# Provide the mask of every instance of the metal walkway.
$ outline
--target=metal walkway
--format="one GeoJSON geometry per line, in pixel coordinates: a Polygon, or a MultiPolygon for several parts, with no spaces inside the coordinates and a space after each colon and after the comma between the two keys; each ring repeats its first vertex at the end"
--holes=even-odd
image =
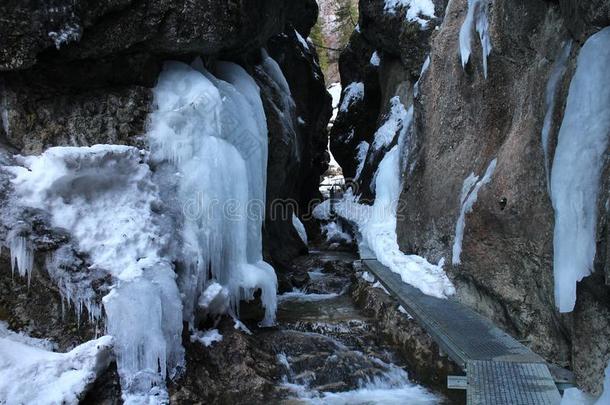
{"type": "Polygon", "coordinates": [[[519,405],[560,404],[561,397],[550,372],[544,360],[528,348],[500,329],[487,319],[453,299],[441,299],[425,295],[417,289],[403,282],[398,274],[394,273],[376,260],[363,258],[362,261],[367,271],[371,272],[432,337],[443,351],[468,374],[465,380],[468,405],[519,405]]]}

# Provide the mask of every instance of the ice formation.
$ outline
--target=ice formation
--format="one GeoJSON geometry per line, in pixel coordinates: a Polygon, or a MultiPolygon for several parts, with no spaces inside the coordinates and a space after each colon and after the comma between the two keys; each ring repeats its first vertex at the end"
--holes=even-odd
{"type": "Polygon", "coordinates": [[[431,62],[430,56],[427,56],[422,66],[419,78],[418,79],[414,86],[414,97],[418,97],[419,95],[419,91],[420,83],[424,75],[428,70],[431,62]]]}
{"type": "Polygon", "coordinates": [[[360,176],[364,167],[368,154],[370,147],[369,143],[365,141],[361,141],[357,148],[357,161],[358,163],[355,175],[355,180],[357,180],[360,176]]]}
{"type": "Polygon", "coordinates": [[[76,404],[81,400],[89,387],[93,384],[97,377],[105,371],[113,358],[112,353],[113,339],[109,335],[90,341],[79,346],[67,353],[55,353],[39,345],[33,338],[26,339],[22,336],[15,334],[0,337],[0,402],[9,405],[28,404],[76,404]]]}
{"type": "MultiPolygon", "coordinates": [[[[108,145],[98,145],[91,147],[52,147],[39,156],[32,156],[19,159],[22,165],[9,168],[16,177],[12,180],[20,204],[50,212],[53,226],[68,230],[78,244],[79,250],[88,254],[91,261],[90,274],[101,271],[111,275],[115,284],[113,290],[103,299],[107,320],[107,330],[115,339],[115,349],[125,400],[135,397],[163,394],[166,375],[173,376],[183,364],[182,332],[181,302],[172,264],[166,256],[169,243],[169,233],[163,227],[155,208],[159,203],[157,186],[153,183],[150,168],[144,161],[147,155],[134,147],[108,145]]],[[[67,298],[90,306],[90,296],[74,296],[67,298]]],[[[11,247],[19,256],[23,254],[23,243],[11,247]]],[[[60,292],[71,291],[65,287],[60,286],[60,292]]]]}
{"type": "MultiPolygon", "coordinates": [[[[443,270],[443,261],[437,265],[431,264],[424,258],[414,255],[408,255],[401,252],[397,242],[396,229],[396,211],[401,189],[400,162],[401,149],[396,145],[386,153],[376,173],[376,198],[373,206],[358,203],[358,198],[348,190],[340,201],[335,204],[335,211],[338,215],[355,224],[359,232],[359,247],[361,251],[368,249],[372,251],[380,262],[399,275],[404,282],[417,288],[428,295],[444,298],[455,293],[455,289],[443,270]]],[[[328,200],[314,208],[314,217],[327,220],[330,216],[330,205],[328,200]]]]}
{"type": "Polygon", "coordinates": [[[305,227],[298,217],[293,213],[292,218],[292,222],[293,226],[299,235],[299,236],[305,245],[309,244],[308,243],[308,239],[307,234],[305,227]]]}
{"type": "Polygon", "coordinates": [[[555,102],[559,84],[561,83],[567,68],[566,64],[570,55],[572,47],[572,41],[568,40],[563,46],[559,55],[552,68],[551,74],[547,83],[545,97],[545,114],[542,132],[541,133],[541,141],[543,149],[545,170],[547,181],[547,185],[550,195],[550,184],[549,139],[555,107],[556,101],[555,102]]]}
{"type": "Polygon", "coordinates": [[[380,57],[377,51],[374,51],[372,55],[370,60],[370,64],[374,66],[379,66],[380,64],[380,57]]]}
{"type": "MultiPolygon", "coordinates": [[[[200,62],[193,67],[179,62],[166,63],[154,92],[158,108],[151,116],[149,136],[154,161],[161,165],[171,165],[174,176],[177,204],[182,207],[182,254],[185,269],[180,278],[185,320],[193,324],[196,305],[201,295],[211,283],[219,283],[228,291],[232,313],[238,317],[240,300],[253,300],[255,291],[260,289],[265,315],[262,325],[271,325],[275,322],[277,280],[273,268],[262,260],[262,226],[266,188],[267,128],[258,86],[242,68],[232,63],[221,63],[216,66],[216,77],[203,68],[200,62]]],[[[269,73],[283,90],[289,93],[289,87],[277,64],[265,54],[264,61],[269,73]]]]}
{"type": "Polygon", "coordinates": [[[610,26],[591,36],[583,46],[578,57],[576,72],[571,82],[565,111],[558,138],[558,143],[551,172],[551,191],[553,206],[555,211],[554,254],[555,300],[560,312],[572,312],[576,299],[576,283],[591,273],[596,251],[597,206],[600,182],[603,166],[607,158],[608,139],[610,135],[610,40],[610,26]]]}
{"type": "Polygon", "coordinates": [[[487,59],[491,52],[492,46],[489,31],[488,8],[488,0],[468,0],[468,10],[467,15],[461,27],[459,37],[460,51],[462,66],[465,67],[469,60],[471,55],[472,33],[474,29],[478,32],[482,49],[483,68],[485,78],[487,78],[488,68],[487,59]]]}
{"type": "Polygon", "coordinates": [[[347,112],[350,106],[355,102],[363,99],[364,95],[364,83],[360,82],[353,82],[346,87],[343,91],[343,99],[339,108],[340,112],[347,112]]]}
{"type": "Polygon", "coordinates": [[[34,262],[34,252],[30,242],[25,236],[9,235],[9,245],[11,260],[11,267],[13,275],[16,269],[21,277],[28,276],[28,286],[31,279],[31,274],[33,270],[34,262]]]}
{"type": "Polygon", "coordinates": [[[57,31],[53,31],[48,33],[49,38],[54,42],[56,49],[60,49],[62,45],[75,41],[79,41],[81,36],[81,27],[76,24],[66,24],[61,30],[57,31]]]}
{"type": "Polygon", "coordinates": [[[406,17],[409,22],[418,22],[423,29],[427,27],[429,20],[435,18],[435,8],[432,0],[385,0],[385,11],[394,15],[399,8],[407,8],[406,17]]]}
{"type": "Polygon", "coordinates": [[[406,132],[409,130],[413,115],[413,111],[411,107],[408,111],[402,103],[398,95],[390,99],[390,111],[386,120],[382,126],[378,128],[374,136],[374,140],[372,146],[375,151],[390,145],[397,135],[399,138],[404,137],[406,132]]]}
{"type": "Polygon", "coordinates": [[[494,158],[488,166],[485,173],[481,179],[472,172],[464,181],[460,197],[460,214],[456,224],[456,228],[452,253],[452,264],[457,265],[461,264],[461,258],[462,245],[466,222],[466,215],[472,212],[475,203],[476,203],[480,189],[485,185],[490,183],[498,161],[494,158]]]}
{"type": "Polygon", "coordinates": [[[343,243],[348,244],[352,243],[352,238],[349,233],[346,232],[340,224],[334,221],[331,221],[321,226],[322,233],[325,237],[327,242],[332,243],[343,243]]]}
{"type": "Polygon", "coordinates": [[[295,33],[299,42],[302,46],[305,51],[309,51],[310,48],[308,43],[301,35],[297,30],[294,30],[295,33]]]}

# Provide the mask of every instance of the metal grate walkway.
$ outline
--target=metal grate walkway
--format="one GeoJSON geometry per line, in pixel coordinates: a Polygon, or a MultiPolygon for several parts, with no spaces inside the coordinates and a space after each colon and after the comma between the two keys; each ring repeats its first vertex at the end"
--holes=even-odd
{"type": "Polygon", "coordinates": [[[375,259],[362,259],[367,271],[371,272],[434,339],[442,350],[467,372],[467,401],[468,405],[491,404],[529,405],[540,404],[559,404],[561,398],[553,379],[544,360],[528,348],[500,329],[487,319],[453,299],[441,299],[425,295],[417,289],[403,282],[398,274],[394,273],[375,259]]]}

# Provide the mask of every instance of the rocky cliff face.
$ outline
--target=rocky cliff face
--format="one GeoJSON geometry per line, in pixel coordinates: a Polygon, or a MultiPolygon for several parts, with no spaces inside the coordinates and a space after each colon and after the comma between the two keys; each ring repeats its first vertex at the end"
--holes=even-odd
{"type": "MultiPolygon", "coordinates": [[[[326,126],[331,113],[330,98],[326,91],[315,48],[304,40],[317,19],[316,1],[273,0],[221,1],[110,0],[98,2],[53,0],[40,2],[8,1],[0,5],[0,110],[1,114],[0,143],[7,151],[24,155],[38,154],[53,146],[84,146],[109,143],[145,147],[148,114],[155,109],[152,89],[166,60],[179,60],[189,63],[198,55],[208,67],[218,59],[239,63],[257,82],[260,87],[269,130],[268,211],[264,240],[266,258],[281,272],[284,263],[306,248],[292,225],[291,210],[305,212],[307,203],[318,194],[318,178],[327,169],[326,126]],[[289,85],[294,106],[284,103],[275,83],[260,69],[262,47],[279,63],[289,85]],[[275,199],[296,201],[284,205],[288,210],[273,216],[269,207],[275,199]]],[[[49,219],[32,212],[40,217],[26,234],[34,248],[38,271],[34,273],[29,290],[24,279],[12,278],[8,250],[3,247],[0,274],[0,320],[7,320],[13,328],[30,330],[34,335],[55,338],[62,349],[92,337],[96,330],[83,319],[77,322],[68,308],[64,318],[59,290],[44,272],[45,258],[60,248],[70,248],[70,236],[49,226],[49,219]]],[[[73,275],[87,271],[87,257],[80,257],[75,266],[63,269],[73,275]]],[[[95,301],[108,292],[109,280],[99,280],[95,301]]],[[[1,199],[5,199],[11,184],[2,177],[1,199]]],[[[9,227],[2,223],[0,240],[5,244],[9,227]]]]}
{"type": "MultiPolygon", "coordinates": [[[[483,1],[488,5],[489,35],[492,44],[486,79],[478,33],[473,31],[472,54],[464,69],[460,57],[460,30],[468,12],[468,0],[434,1],[434,16],[423,23],[409,20],[407,6],[388,14],[381,1],[360,0],[360,33],[355,34],[347,51],[342,55],[341,69],[351,72],[344,78],[344,87],[353,82],[364,82],[364,96],[354,102],[348,111],[340,112],[332,141],[333,153],[348,175],[354,175],[359,159],[353,145],[363,141],[373,144],[376,131],[388,118],[388,100],[397,94],[407,108],[411,105],[410,95],[415,94],[413,104],[414,111],[398,218],[397,233],[402,251],[421,255],[432,261],[447,260],[445,268],[457,287],[459,299],[498,322],[505,329],[551,361],[572,368],[580,385],[594,394],[601,393],[604,369],[610,359],[608,310],[610,306],[610,289],[605,283],[605,272],[608,266],[607,229],[608,164],[607,158],[600,192],[597,229],[597,255],[593,274],[578,285],[576,309],[570,314],[559,314],[553,298],[553,246],[554,212],[548,192],[541,135],[548,106],[546,86],[565,53],[565,74],[558,79],[549,132],[549,153],[552,160],[570,82],[575,70],[580,47],[593,33],[610,24],[607,1],[483,1]],[[482,177],[494,158],[497,162],[492,180],[481,188],[472,212],[467,214],[460,261],[453,256],[456,227],[461,208],[460,193],[470,173],[482,177]],[[381,55],[381,66],[374,73],[367,59],[374,49],[381,55]],[[376,117],[377,124],[371,127],[371,121],[362,119],[366,114],[376,117]]],[[[378,164],[380,151],[371,149],[366,156],[357,184],[364,196],[372,194],[371,180],[378,164]]]]}

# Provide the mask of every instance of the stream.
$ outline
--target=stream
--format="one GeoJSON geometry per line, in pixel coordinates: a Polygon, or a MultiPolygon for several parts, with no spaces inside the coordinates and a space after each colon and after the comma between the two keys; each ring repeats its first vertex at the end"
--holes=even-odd
{"type": "Polygon", "coordinates": [[[256,334],[270,344],[282,369],[282,378],[278,393],[282,404],[434,404],[445,403],[443,396],[410,380],[405,365],[390,347],[385,346],[382,339],[375,331],[375,322],[355,306],[349,292],[352,278],[355,271],[353,262],[358,258],[348,252],[312,251],[310,255],[295,259],[293,278],[305,280],[302,287],[278,296],[278,326],[273,330],[261,330],[256,334]]]}

